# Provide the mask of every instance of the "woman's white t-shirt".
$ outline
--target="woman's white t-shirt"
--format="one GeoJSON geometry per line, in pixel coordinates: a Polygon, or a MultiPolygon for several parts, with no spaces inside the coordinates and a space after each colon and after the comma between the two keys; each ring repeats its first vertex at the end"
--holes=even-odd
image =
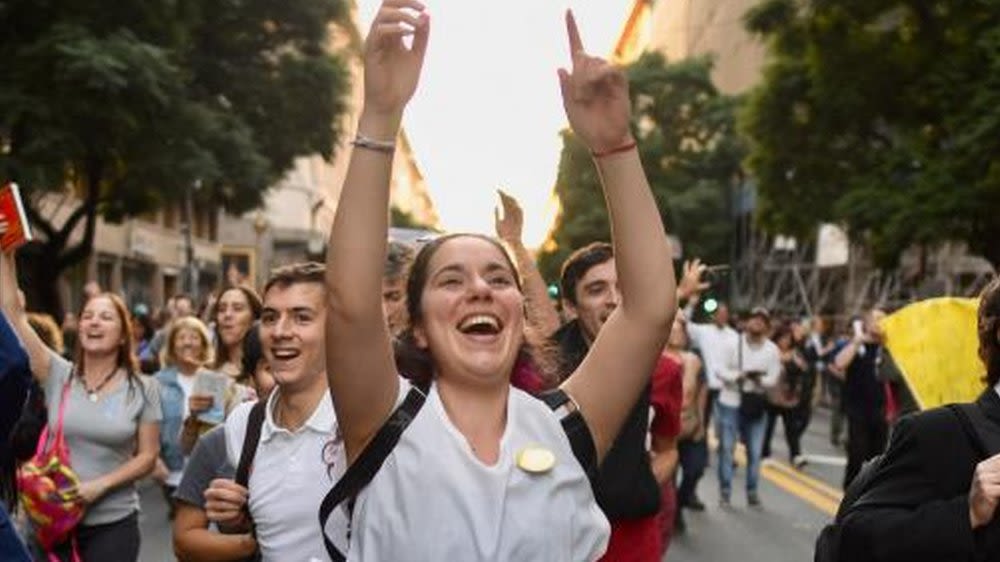
{"type": "MultiPolygon", "coordinates": [[[[501,561],[575,562],[596,560],[606,551],[611,526],[598,506],[585,473],[575,456],[558,417],[541,401],[512,387],[508,399],[506,428],[500,444],[499,461],[493,466],[484,465],[474,454],[465,437],[451,424],[436,389],[432,384],[425,405],[404,432],[375,478],[359,495],[354,507],[348,562],[415,561],[444,561],[448,562],[501,561]],[[531,474],[518,467],[515,456],[527,446],[545,447],[556,456],[555,466],[544,474],[531,474]]],[[[401,380],[399,402],[404,398],[411,385],[401,380]]]]}

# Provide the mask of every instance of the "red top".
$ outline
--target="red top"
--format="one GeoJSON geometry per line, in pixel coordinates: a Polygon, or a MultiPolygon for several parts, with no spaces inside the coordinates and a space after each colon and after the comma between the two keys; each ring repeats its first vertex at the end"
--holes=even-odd
{"type": "Polygon", "coordinates": [[[650,428],[652,434],[659,437],[677,437],[681,430],[680,414],[683,400],[683,365],[673,359],[662,355],[658,361],[652,377],[652,386],[650,400],[655,413],[650,428]]]}

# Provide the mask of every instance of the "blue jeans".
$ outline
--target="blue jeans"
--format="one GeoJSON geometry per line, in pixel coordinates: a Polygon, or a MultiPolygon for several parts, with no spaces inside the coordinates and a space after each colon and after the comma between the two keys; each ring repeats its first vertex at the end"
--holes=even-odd
{"type": "Polygon", "coordinates": [[[764,434],[766,427],[766,416],[762,416],[755,420],[749,421],[741,419],[739,408],[716,403],[716,430],[719,439],[718,462],[718,474],[721,496],[727,499],[731,496],[733,473],[733,456],[738,437],[746,444],[748,460],[746,487],[748,493],[755,493],[758,487],[764,434]]]}

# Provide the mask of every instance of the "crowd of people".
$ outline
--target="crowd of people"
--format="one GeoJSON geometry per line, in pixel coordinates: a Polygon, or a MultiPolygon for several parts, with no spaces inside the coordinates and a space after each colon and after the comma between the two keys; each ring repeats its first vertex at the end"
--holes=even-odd
{"type": "Polygon", "coordinates": [[[780,418],[792,466],[806,465],[801,442],[817,399],[833,400],[848,422],[846,487],[868,459],[882,452],[890,425],[907,407],[874,310],[836,339],[829,319],[778,319],[761,306],[735,320],[724,303],[703,323],[697,304],[706,288],[704,264],[692,260],[675,276],[668,240],[631,136],[628,85],[620,70],[586,52],[571,13],[566,22],[573,65],[558,75],[572,131],[591,149],[612,222],[612,243],[596,241],[573,252],[562,265],[556,302],[521,239],[522,213],[517,201],[502,192],[495,237],[447,234],[415,247],[385,239],[392,158],[403,111],[417,86],[430,31],[430,17],[417,0],[386,0],[377,14],[365,47],[365,99],[325,264],[299,263],[276,268],[262,287],[224,286],[199,312],[191,295],[174,295],[160,311],[127,306],[120,295],[88,283],[81,311],[61,322],[25,311],[12,254],[0,254],[0,416],[4,433],[0,538],[3,560],[136,561],[140,548],[138,480],[154,478],[171,508],[174,553],[180,560],[661,560],[675,531],[685,531],[684,510],[706,510],[696,491],[716,439],[720,508],[731,510],[738,443],[746,450],[746,505],[760,508],[759,476],[780,418]],[[8,512],[22,527],[14,534],[8,512]]]}

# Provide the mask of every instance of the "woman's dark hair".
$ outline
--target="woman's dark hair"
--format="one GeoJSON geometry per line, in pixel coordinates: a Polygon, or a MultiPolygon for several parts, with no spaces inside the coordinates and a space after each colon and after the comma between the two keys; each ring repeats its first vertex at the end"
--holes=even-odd
{"type": "Polygon", "coordinates": [[[144,332],[143,337],[144,340],[149,340],[153,338],[156,330],[152,319],[149,314],[137,314],[132,317],[142,327],[144,332]]]}
{"type": "Polygon", "coordinates": [[[977,318],[979,345],[979,354],[986,367],[986,381],[989,386],[996,386],[1000,380],[1000,332],[1000,291],[1000,277],[996,277],[981,291],[977,318]]]}
{"type": "Polygon", "coordinates": [[[259,331],[259,323],[255,322],[244,338],[242,344],[241,374],[236,380],[237,383],[246,384],[256,388],[256,381],[254,377],[258,363],[263,358],[263,354],[259,331]]]}
{"type": "Polygon", "coordinates": [[[795,345],[793,325],[788,322],[781,322],[775,329],[771,338],[774,343],[780,347],[779,343],[782,338],[787,337],[791,338],[791,346],[795,345]]]}
{"type": "MultiPolygon", "coordinates": [[[[503,246],[493,238],[483,235],[458,233],[439,237],[421,247],[410,267],[406,288],[408,323],[394,344],[397,367],[400,373],[414,381],[417,385],[425,387],[430,384],[435,372],[435,365],[429,352],[417,345],[414,335],[414,328],[422,319],[422,296],[428,280],[430,262],[439,249],[446,243],[457,238],[474,238],[488,242],[498,250],[513,273],[518,291],[522,291],[521,280],[516,266],[503,246]]],[[[531,348],[526,340],[522,343],[513,371],[528,363],[541,367],[541,363],[534,361],[531,348]]]]}
{"type": "Polygon", "coordinates": [[[263,309],[263,304],[261,299],[254,289],[246,285],[230,285],[219,291],[211,310],[210,319],[214,324],[214,328],[216,340],[216,348],[215,361],[212,366],[215,370],[230,361],[229,352],[222,340],[221,336],[218,332],[217,316],[220,302],[226,293],[235,290],[243,293],[248,302],[251,309],[253,320],[255,321],[259,320],[263,309]]]}

